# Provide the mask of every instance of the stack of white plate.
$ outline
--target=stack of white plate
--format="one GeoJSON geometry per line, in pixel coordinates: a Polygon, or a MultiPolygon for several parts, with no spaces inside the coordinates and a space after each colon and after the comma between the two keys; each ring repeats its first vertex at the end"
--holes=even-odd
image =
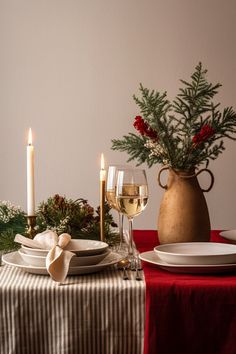
{"type": "Polygon", "coordinates": [[[166,244],[155,247],[153,251],[143,253],[140,257],[143,260],[157,265],[164,269],[172,272],[193,273],[213,273],[231,271],[236,270],[236,245],[222,243],[208,242],[194,242],[190,243],[178,243],[166,244]]]}
{"type": "MultiPolygon", "coordinates": [[[[108,244],[104,242],[93,240],[78,240],[72,239],[65,249],[75,253],[71,260],[68,274],[85,274],[99,271],[107,267],[120,261],[122,257],[118,254],[108,250],[108,244]]],[[[46,258],[49,250],[31,248],[23,245],[19,251],[6,254],[2,257],[3,262],[10,265],[18,267],[31,273],[40,274],[48,274],[46,268],[46,258]]]]}

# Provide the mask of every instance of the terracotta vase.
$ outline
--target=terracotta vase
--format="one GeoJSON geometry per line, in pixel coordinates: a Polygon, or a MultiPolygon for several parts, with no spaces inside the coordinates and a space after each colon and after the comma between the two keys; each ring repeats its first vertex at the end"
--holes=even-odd
{"type": "Polygon", "coordinates": [[[182,242],[209,241],[210,237],[210,222],[208,210],[205,198],[203,192],[209,192],[214,183],[214,177],[211,171],[207,169],[203,169],[195,173],[195,170],[189,172],[177,171],[164,167],[159,171],[158,178],[159,185],[166,190],[161,203],[158,220],[158,236],[161,244],[169,243],[182,242]],[[201,188],[196,177],[204,171],[210,173],[211,181],[209,188],[205,189],[201,188]],[[169,174],[167,184],[163,185],[161,181],[161,173],[165,170],[169,170],[169,174]]]}

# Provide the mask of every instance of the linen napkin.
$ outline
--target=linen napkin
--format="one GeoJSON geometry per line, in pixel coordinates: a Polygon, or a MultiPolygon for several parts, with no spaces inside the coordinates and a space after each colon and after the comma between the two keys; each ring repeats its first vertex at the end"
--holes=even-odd
{"type": "Polygon", "coordinates": [[[54,281],[60,282],[64,281],[68,273],[70,261],[75,254],[72,252],[65,250],[63,250],[71,240],[71,236],[65,232],[59,236],[54,232],[50,230],[47,230],[43,232],[36,235],[33,240],[29,240],[29,239],[19,234],[15,235],[15,242],[23,244],[27,246],[32,247],[49,250],[46,259],[46,267],[48,272],[54,281]]]}

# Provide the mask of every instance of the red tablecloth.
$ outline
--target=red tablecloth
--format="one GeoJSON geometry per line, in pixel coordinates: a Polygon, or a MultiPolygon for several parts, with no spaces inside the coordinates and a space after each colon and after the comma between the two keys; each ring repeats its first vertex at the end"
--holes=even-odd
{"type": "MultiPolygon", "coordinates": [[[[206,275],[196,275],[171,273],[160,269],[156,266],[144,262],[143,266],[146,283],[146,320],[145,331],[144,354],[236,354],[236,274],[206,275]]],[[[134,239],[140,252],[151,250],[158,244],[157,231],[144,231],[136,230],[134,233],[134,239]]],[[[220,237],[218,231],[212,231],[212,241],[219,242],[227,242],[220,237]]]]}

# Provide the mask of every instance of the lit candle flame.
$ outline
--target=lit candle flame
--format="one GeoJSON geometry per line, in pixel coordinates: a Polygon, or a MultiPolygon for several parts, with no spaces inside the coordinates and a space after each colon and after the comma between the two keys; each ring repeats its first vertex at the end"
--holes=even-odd
{"type": "Polygon", "coordinates": [[[28,145],[32,145],[32,132],[31,128],[29,128],[28,137],[28,145]]]}
{"type": "Polygon", "coordinates": [[[104,170],[105,166],[104,158],[104,154],[102,152],[101,157],[101,169],[104,170]]]}

